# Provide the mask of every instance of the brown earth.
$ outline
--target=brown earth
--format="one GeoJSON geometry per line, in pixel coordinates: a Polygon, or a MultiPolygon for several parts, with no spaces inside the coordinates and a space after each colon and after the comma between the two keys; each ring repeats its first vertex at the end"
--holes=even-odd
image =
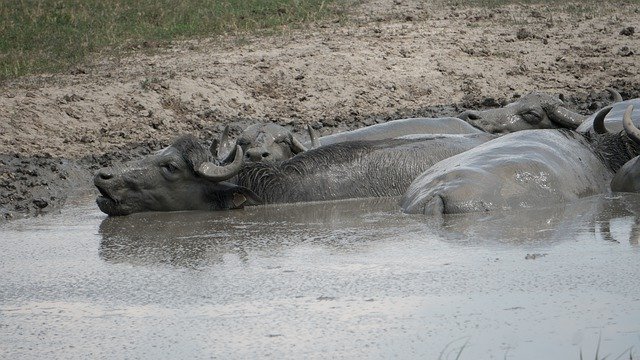
{"type": "Polygon", "coordinates": [[[0,211],[5,219],[43,213],[57,209],[71,189],[90,185],[91,173],[101,166],[143,155],[167,145],[177,134],[192,133],[208,143],[229,123],[234,135],[250,123],[272,121],[290,127],[304,137],[303,129],[309,123],[323,135],[403,117],[455,115],[464,109],[499,106],[533,90],[562,95],[574,110],[587,114],[607,103],[604,87],[615,87],[626,98],[640,97],[640,36],[632,26],[640,23],[639,5],[604,3],[585,9],[581,2],[534,6],[512,5],[492,9],[431,4],[416,0],[378,0],[355,6],[344,20],[315,23],[302,30],[286,30],[276,35],[236,35],[164,44],[143,43],[127,57],[98,54],[94,60],[65,74],[30,76],[4,83],[0,88],[0,211]]]}

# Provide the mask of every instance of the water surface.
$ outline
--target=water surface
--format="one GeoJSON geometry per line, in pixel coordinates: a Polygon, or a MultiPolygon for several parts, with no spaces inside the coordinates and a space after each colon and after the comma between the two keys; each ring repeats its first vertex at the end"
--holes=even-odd
{"type": "Polygon", "coordinates": [[[640,252],[639,197],[631,196],[611,198],[600,196],[564,206],[543,209],[434,218],[399,213],[396,199],[351,200],[338,202],[256,207],[226,212],[148,213],[110,219],[98,211],[91,198],[79,198],[69,203],[60,214],[10,222],[0,226],[0,358],[25,358],[277,358],[381,358],[454,359],[462,347],[461,359],[578,359],[581,350],[586,358],[594,358],[599,343],[599,355],[614,358],[631,348],[634,358],[640,357],[640,252]]]}

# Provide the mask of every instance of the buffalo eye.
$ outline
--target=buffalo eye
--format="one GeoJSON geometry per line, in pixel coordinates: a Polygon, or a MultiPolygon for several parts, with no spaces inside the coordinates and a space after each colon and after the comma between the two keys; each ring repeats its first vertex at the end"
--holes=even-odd
{"type": "Polygon", "coordinates": [[[283,143],[289,141],[290,141],[291,136],[287,136],[291,134],[276,134],[278,135],[274,136],[273,141],[276,143],[283,143]]]}
{"type": "Polygon", "coordinates": [[[165,175],[170,176],[174,175],[178,170],[178,167],[175,165],[171,163],[167,163],[163,165],[162,166],[162,170],[165,175]]]}
{"type": "Polygon", "coordinates": [[[532,110],[521,114],[520,115],[523,119],[525,121],[530,124],[535,124],[540,123],[543,119],[543,117],[541,113],[537,111],[532,110]]]}

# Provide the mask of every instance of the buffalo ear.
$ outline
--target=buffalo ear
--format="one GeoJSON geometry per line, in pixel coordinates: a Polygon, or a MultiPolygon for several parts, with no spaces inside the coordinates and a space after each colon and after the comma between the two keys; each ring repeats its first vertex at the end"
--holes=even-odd
{"type": "Polygon", "coordinates": [[[242,208],[246,205],[259,205],[265,203],[261,198],[248,188],[236,185],[231,183],[226,182],[222,182],[217,185],[222,186],[221,190],[226,204],[225,208],[232,209],[238,209],[242,208]]]}
{"type": "Polygon", "coordinates": [[[250,190],[246,188],[242,187],[238,187],[233,190],[231,201],[234,209],[244,207],[244,205],[258,205],[263,204],[263,200],[250,190]]]}

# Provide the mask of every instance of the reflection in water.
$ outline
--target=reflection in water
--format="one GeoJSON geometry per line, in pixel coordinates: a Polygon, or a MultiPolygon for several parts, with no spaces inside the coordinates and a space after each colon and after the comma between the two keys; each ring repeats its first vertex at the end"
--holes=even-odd
{"type": "Polygon", "coordinates": [[[360,251],[379,239],[393,239],[399,231],[404,235],[421,231],[422,223],[419,219],[409,219],[397,210],[397,198],[376,198],[372,199],[249,207],[239,211],[217,212],[140,213],[125,217],[108,217],[100,224],[100,257],[108,261],[147,264],[162,263],[180,266],[200,266],[206,263],[221,262],[226,254],[234,254],[244,261],[252,250],[277,254],[284,248],[307,244],[321,245],[339,252],[360,251]]]}
{"type": "MultiPolygon", "coordinates": [[[[600,211],[597,213],[595,221],[599,227],[600,233],[604,240],[615,242],[628,241],[633,245],[638,245],[640,237],[640,194],[617,194],[600,203],[600,211]],[[613,223],[625,222],[629,222],[630,228],[628,236],[623,240],[617,240],[613,233],[620,226],[612,226],[613,223]]],[[[593,231],[596,232],[595,225],[593,231]]]]}
{"type": "Polygon", "coordinates": [[[471,242],[476,243],[481,239],[512,244],[534,243],[539,242],[552,243],[574,238],[581,233],[588,232],[598,235],[604,240],[619,242],[613,235],[610,224],[615,221],[626,218],[632,222],[628,240],[631,244],[637,244],[640,233],[640,196],[635,194],[627,194],[613,197],[601,195],[578,200],[572,203],[554,205],[549,207],[512,211],[445,215],[431,221],[440,225],[437,229],[439,234],[450,242],[467,243],[471,242]]]}
{"type": "Polygon", "coordinates": [[[304,245],[322,246],[336,252],[359,252],[381,242],[400,242],[404,239],[423,239],[436,237],[443,242],[463,246],[517,246],[540,243],[552,244],[572,239],[583,233],[592,233],[607,241],[619,241],[625,237],[633,244],[637,244],[640,236],[640,208],[639,195],[629,195],[612,197],[596,196],[568,204],[539,209],[526,209],[517,211],[446,215],[441,218],[426,218],[420,215],[407,215],[400,212],[395,198],[391,198],[261,206],[252,207],[237,211],[215,212],[142,213],[123,217],[108,217],[100,224],[100,257],[106,261],[145,265],[160,264],[196,268],[224,261],[225,256],[234,255],[244,262],[248,261],[253,250],[275,256],[288,248],[304,245]],[[625,226],[629,228],[627,236],[621,229],[625,226]]]}

